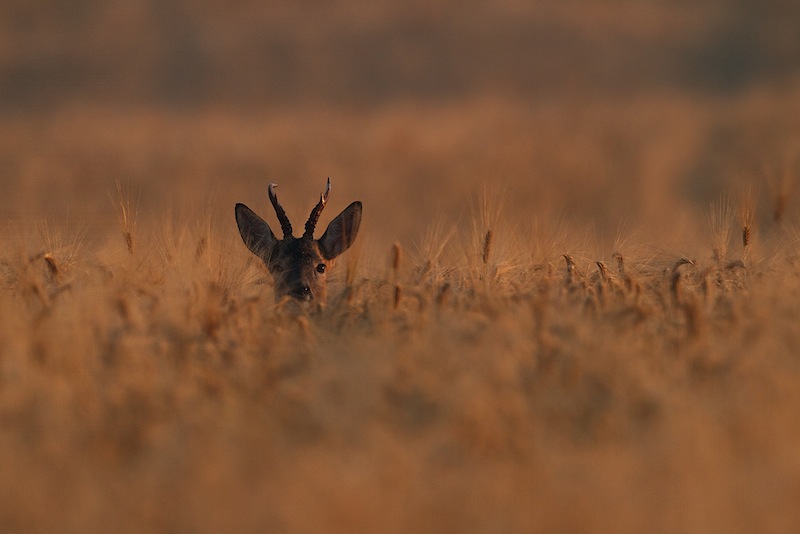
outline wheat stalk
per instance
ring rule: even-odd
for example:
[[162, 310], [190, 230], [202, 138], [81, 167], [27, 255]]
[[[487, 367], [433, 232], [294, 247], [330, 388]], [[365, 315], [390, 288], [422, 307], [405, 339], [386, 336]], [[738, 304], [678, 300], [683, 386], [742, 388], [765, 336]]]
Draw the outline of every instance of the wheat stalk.
[[714, 260], [721, 263], [727, 255], [733, 215], [731, 205], [727, 198], [723, 198], [717, 202], [712, 203], [706, 215], [711, 235], [712, 249], [712, 255]]
[[134, 238], [138, 213], [138, 202], [135, 208], [132, 206], [129, 192], [123, 190], [122, 183], [118, 179], [116, 182], [116, 198], [113, 198], [109, 192], [109, 196], [117, 208], [118, 221], [124, 237], [127, 249], [130, 255], [134, 254], [135, 245]]
[[490, 228], [485, 234], [483, 242], [482, 253], [482, 260], [484, 265], [488, 264], [492, 246], [493, 233]]
[[755, 222], [755, 207], [757, 199], [753, 189], [748, 185], [740, 197], [738, 207], [738, 216], [743, 250], [742, 257], [742, 261], [746, 260], [751, 248], [753, 236], [753, 230]]
[[394, 283], [393, 304], [394, 310], [399, 307], [402, 296], [402, 289], [399, 282], [399, 269], [400, 269], [403, 256], [403, 252], [400, 243], [396, 242], [393, 245], [391, 255], [391, 260], [392, 278]]

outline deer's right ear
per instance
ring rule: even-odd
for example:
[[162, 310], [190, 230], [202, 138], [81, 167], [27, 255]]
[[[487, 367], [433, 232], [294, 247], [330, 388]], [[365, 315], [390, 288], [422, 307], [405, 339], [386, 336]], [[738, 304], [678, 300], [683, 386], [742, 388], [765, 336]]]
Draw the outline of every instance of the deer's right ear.
[[345, 251], [351, 246], [357, 235], [362, 216], [362, 204], [359, 200], [352, 203], [330, 223], [323, 235], [319, 240], [320, 249], [324, 257], [328, 260], [332, 260]]
[[270, 254], [277, 241], [273, 233], [265, 221], [246, 206], [244, 204], [238, 203], [235, 208], [236, 220], [240, 234], [247, 248], [258, 257], [265, 258]]

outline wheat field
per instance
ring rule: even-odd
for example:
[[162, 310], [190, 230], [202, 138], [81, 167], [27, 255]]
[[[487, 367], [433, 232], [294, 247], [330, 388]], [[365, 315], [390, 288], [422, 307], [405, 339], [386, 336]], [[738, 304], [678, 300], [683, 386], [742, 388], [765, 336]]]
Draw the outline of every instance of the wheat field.
[[[166, 1], [162, 10], [144, 2], [86, 2], [69, 17], [58, 2], [8, 2], [3, 30], [17, 52], [0, 54], [0, 186], [0, 532], [616, 532], [795, 532], [800, 522], [800, 216], [795, 188], [800, 161], [800, 79], [791, 52], [798, 9], [771, 3], [755, 18], [745, 3], [704, 0], [675, 13], [672, 4], [617, 1], [609, 12], [586, 2], [467, 4], [454, 20], [450, 3], [335, 2], [309, 18], [296, 4], [241, 2], [228, 9]], [[354, 199], [365, 204], [360, 236], [333, 268], [327, 306], [315, 313], [274, 299], [270, 273], [243, 245], [235, 225], [233, 204], [244, 201], [277, 229], [265, 188], [275, 181], [291, 221], [303, 221], [330, 176], [334, 188], [319, 228]], [[738, 71], [721, 70], [715, 35], [739, 55]], [[748, 63], [744, 47], [773, 59]]]

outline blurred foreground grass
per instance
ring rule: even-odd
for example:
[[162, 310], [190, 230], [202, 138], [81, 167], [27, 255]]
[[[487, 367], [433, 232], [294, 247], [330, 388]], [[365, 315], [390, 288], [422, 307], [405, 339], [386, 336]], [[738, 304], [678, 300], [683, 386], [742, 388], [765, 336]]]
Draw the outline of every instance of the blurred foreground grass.
[[472, 228], [432, 229], [414, 250], [359, 248], [340, 260], [330, 306], [311, 316], [273, 300], [264, 269], [227, 230], [191, 219], [149, 232], [129, 224], [130, 239], [117, 234], [100, 243], [44, 226], [38, 237], [21, 241], [13, 231], [2, 240], [0, 307], [0, 457], [5, 472], [0, 490], [0, 524], [5, 532], [60, 531], [182, 531], [382, 531], [397, 532], [574, 530], [627, 532], [788, 531], [797, 523], [800, 374], [797, 327], [800, 284], [796, 230], [774, 230], [743, 250], [734, 205], [711, 213], [717, 247], [713, 253], [700, 241], [683, 243], [687, 256], [624, 242], [595, 256], [569, 253], [587, 249], [587, 243], [566, 234], [522, 232], [502, 217], [501, 198], [485, 194], [469, 216]]

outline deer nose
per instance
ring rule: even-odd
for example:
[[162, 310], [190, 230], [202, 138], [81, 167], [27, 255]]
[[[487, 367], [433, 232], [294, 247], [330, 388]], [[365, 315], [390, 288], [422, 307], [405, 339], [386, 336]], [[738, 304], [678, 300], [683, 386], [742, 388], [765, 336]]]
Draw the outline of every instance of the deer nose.
[[297, 287], [291, 292], [291, 296], [299, 300], [313, 300], [313, 295], [309, 286], [307, 285], [302, 285]]

